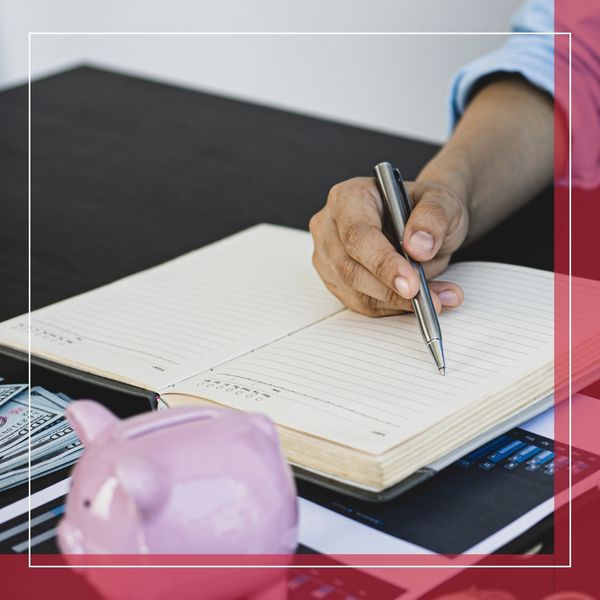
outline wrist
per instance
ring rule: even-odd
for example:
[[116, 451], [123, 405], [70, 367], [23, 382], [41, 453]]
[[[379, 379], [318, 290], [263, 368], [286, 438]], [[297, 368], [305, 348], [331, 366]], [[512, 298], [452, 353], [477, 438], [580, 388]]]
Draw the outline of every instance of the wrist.
[[473, 181], [471, 164], [459, 149], [452, 148], [447, 145], [422, 169], [416, 180], [420, 184], [443, 189], [457, 201], [463, 205], [467, 212], [470, 212], [470, 202], [472, 197]]

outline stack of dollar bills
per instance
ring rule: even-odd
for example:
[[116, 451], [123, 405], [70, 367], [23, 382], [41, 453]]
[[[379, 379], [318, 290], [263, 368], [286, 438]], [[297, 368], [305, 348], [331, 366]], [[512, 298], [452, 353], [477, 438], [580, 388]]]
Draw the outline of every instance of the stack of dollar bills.
[[0, 384], [0, 491], [4, 490], [45, 475], [74, 463], [82, 453], [83, 447], [78, 437], [65, 418], [65, 409], [72, 399], [61, 393], [52, 393], [41, 387], [33, 387], [30, 393], [28, 384]]

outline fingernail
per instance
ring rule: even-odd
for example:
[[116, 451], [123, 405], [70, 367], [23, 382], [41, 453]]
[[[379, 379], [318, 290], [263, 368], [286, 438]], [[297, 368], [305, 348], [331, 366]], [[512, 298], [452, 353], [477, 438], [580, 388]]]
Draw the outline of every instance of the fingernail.
[[401, 296], [405, 298], [410, 298], [410, 285], [408, 281], [405, 277], [399, 276], [394, 281], [394, 285], [396, 289]]
[[443, 306], [457, 306], [459, 301], [458, 296], [454, 291], [450, 290], [445, 290], [438, 293], [438, 295], [441, 301]]
[[430, 252], [433, 248], [435, 243], [433, 237], [429, 234], [423, 231], [417, 231], [411, 236], [410, 241], [410, 245], [415, 249], [419, 250], [423, 252]]

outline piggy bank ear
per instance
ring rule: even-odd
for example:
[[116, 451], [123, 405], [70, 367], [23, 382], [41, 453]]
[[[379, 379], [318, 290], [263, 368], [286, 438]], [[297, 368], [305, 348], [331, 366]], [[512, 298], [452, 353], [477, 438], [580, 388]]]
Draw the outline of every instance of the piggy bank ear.
[[66, 410], [66, 415], [69, 422], [85, 446], [103, 432], [118, 422], [118, 418], [99, 403], [89, 400], [80, 400], [70, 403]]
[[168, 474], [160, 466], [141, 456], [131, 456], [120, 459], [115, 468], [115, 473], [124, 491], [133, 503], [137, 511], [143, 518], [148, 519], [158, 513], [167, 502], [170, 488]]

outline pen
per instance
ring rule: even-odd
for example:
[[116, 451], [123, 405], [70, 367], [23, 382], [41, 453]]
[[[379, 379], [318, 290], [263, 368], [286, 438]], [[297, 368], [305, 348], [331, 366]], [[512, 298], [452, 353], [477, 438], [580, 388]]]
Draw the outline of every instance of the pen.
[[424, 340], [432, 355], [440, 374], [445, 375], [445, 360], [440, 326], [430, 293], [426, 278], [421, 264], [411, 259], [403, 247], [404, 230], [412, 209], [412, 205], [405, 188], [400, 171], [387, 162], [383, 162], [375, 165], [375, 174], [388, 222], [386, 230], [390, 237], [396, 251], [404, 256], [419, 275], [419, 291], [412, 300], [413, 308]]

